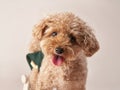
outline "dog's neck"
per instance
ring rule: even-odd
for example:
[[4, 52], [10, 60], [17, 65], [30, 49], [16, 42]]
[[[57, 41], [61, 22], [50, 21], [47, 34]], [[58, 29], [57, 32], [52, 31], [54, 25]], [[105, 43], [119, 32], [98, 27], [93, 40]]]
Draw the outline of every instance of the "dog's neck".
[[[84, 73], [88, 72], [87, 71], [87, 67], [86, 58], [84, 57], [79, 57], [81, 58], [76, 58], [76, 60], [71, 61], [67, 61], [64, 67], [63, 66], [64, 74], [64, 80], [69, 81], [76, 81], [81, 79], [81, 74], [83, 77]], [[86, 77], [85, 75], [84, 77]]]
[[[87, 73], [87, 68], [86, 57], [84, 55], [80, 54], [76, 57], [76, 59], [75, 60], [71, 60], [70, 62], [70, 60], [66, 60], [63, 64], [64, 65], [59, 66], [55, 66], [50, 59], [50, 57], [45, 57], [43, 60], [42, 65], [40, 69], [40, 73], [42, 73], [46, 72], [50, 74], [50, 72], [54, 72], [51, 74], [58, 74], [62, 75], [62, 78], [66, 81], [77, 81], [81, 79], [83, 78], [81, 77], [87, 77], [83, 75], [87, 75], [84, 73]], [[61, 73], [63, 74], [60, 74]]]

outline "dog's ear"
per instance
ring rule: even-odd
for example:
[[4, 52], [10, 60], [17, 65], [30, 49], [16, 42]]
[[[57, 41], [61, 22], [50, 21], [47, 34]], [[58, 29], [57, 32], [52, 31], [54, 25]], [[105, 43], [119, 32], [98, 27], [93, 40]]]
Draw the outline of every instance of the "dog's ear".
[[45, 21], [41, 21], [39, 24], [35, 25], [34, 29], [33, 30], [33, 37], [39, 40], [41, 40], [43, 35], [44, 35], [44, 33], [48, 28], [48, 24], [47, 26]]
[[29, 51], [32, 52], [36, 52], [41, 50], [40, 47], [40, 40], [41, 40], [43, 36], [45, 31], [48, 27], [45, 23], [45, 21], [41, 21], [40, 23], [34, 26], [33, 32], [32, 35], [33, 33], [33, 38], [30, 43]]
[[95, 36], [92, 31], [92, 30], [89, 26], [83, 25], [83, 26], [80, 31], [78, 37], [79, 35], [78, 40], [78, 42], [80, 46], [81, 46], [84, 51], [86, 56], [89, 57], [93, 55], [99, 48], [99, 44]]

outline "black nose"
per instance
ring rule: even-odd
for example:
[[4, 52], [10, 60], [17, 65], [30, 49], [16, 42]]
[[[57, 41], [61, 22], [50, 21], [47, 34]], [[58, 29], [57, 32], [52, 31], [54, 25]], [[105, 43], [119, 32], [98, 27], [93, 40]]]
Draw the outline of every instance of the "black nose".
[[64, 52], [63, 48], [59, 47], [58, 46], [55, 50], [57, 54], [62, 54]]

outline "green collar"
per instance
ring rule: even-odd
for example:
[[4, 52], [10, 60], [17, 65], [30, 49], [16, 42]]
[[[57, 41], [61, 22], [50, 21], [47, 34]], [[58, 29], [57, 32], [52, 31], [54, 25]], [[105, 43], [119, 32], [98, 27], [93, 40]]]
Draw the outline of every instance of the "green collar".
[[29, 53], [26, 55], [26, 58], [29, 65], [31, 69], [33, 68], [30, 63], [31, 63], [32, 60], [37, 66], [38, 64], [38, 68], [42, 67], [41, 66], [41, 65], [44, 55], [40, 50], [39, 52]]

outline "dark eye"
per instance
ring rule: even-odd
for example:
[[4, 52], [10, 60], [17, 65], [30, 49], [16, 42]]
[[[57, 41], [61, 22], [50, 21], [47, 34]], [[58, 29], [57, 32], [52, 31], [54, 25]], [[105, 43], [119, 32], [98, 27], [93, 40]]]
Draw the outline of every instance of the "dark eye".
[[57, 32], [54, 32], [51, 34], [53, 37], [57, 35]]
[[73, 36], [71, 35], [69, 36], [70, 40], [71, 43], [75, 43], [76, 42], [76, 38]]

